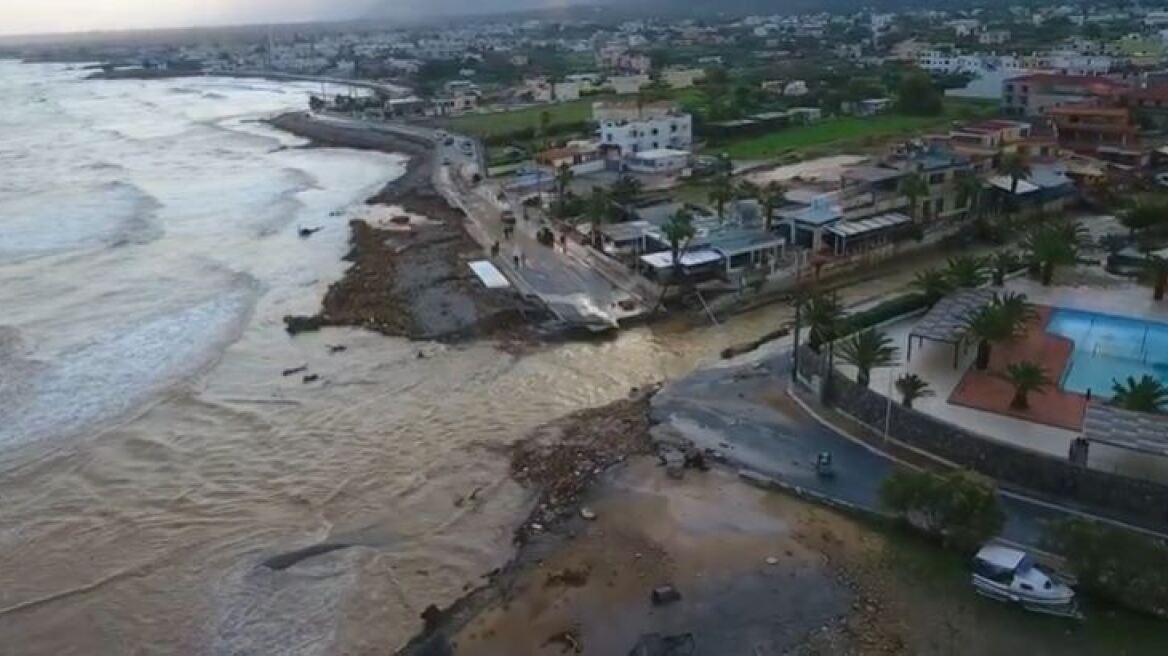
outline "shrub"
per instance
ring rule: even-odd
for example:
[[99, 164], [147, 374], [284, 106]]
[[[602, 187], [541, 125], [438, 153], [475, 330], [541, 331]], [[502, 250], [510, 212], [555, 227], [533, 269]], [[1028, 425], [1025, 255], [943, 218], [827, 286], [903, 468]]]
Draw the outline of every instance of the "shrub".
[[1069, 568], [1076, 574], [1083, 589], [1127, 608], [1168, 618], [1168, 545], [1164, 540], [1156, 539], [1131, 531], [1077, 518], [1057, 521], [1047, 527], [1043, 539], [1045, 548], [1066, 557]]
[[913, 526], [932, 536], [940, 538], [946, 545], [961, 550], [971, 550], [998, 533], [1004, 522], [1004, 515], [998, 505], [994, 484], [989, 479], [964, 471], [957, 471], [941, 476], [927, 472], [901, 471], [886, 479], [881, 486], [880, 495], [882, 504]]
[[848, 315], [845, 319], [840, 334], [845, 335], [860, 331], [885, 321], [925, 308], [929, 306], [928, 298], [924, 294], [910, 293], [884, 301], [868, 309]]

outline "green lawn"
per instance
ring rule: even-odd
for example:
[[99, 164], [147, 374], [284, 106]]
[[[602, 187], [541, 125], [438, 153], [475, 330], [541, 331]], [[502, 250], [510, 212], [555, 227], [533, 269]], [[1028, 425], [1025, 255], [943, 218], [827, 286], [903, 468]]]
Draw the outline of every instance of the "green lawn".
[[531, 107], [510, 111], [505, 111], [482, 114], [470, 114], [452, 118], [445, 121], [445, 125], [456, 131], [483, 137], [512, 133], [525, 128], [539, 129], [541, 112], [549, 112], [552, 126], [578, 123], [590, 120], [592, 115], [592, 103], [601, 97], [587, 97], [579, 100]]
[[953, 120], [971, 119], [991, 115], [995, 107], [977, 103], [949, 102], [942, 116], [930, 117], [919, 117], [896, 114], [886, 114], [867, 118], [849, 117], [830, 118], [814, 124], [781, 130], [761, 135], [723, 142], [712, 142], [706, 150], [716, 153], [728, 153], [732, 159], [741, 160], [769, 159], [794, 150], [870, 146], [886, 139], [917, 134], [927, 130], [947, 128]]

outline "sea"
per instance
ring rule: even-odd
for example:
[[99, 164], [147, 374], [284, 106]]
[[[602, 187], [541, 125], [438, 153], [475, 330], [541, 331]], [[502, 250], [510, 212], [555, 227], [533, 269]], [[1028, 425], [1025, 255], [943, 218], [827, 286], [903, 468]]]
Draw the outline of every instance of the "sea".
[[[0, 61], [0, 358], [0, 654], [386, 654], [421, 628], [420, 614], [429, 604], [448, 605], [512, 555], [512, 531], [530, 509], [532, 496], [508, 478], [506, 446], [547, 420], [624, 397], [630, 389], [686, 373], [724, 347], [774, 328], [773, 315], [713, 327], [674, 322], [624, 331], [615, 338], [540, 347], [521, 354], [482, 342], [448, 347], [337, 327], [290, 338], [281, 317], [315, 312], [327, 287], [344, 274], [349, 221], [362, 213], [364, 199], [405, 170], [404, 156], [311, 146], [261, 122], [282, 111], [303, 109], [317, 85], [216, 77], [139, 81], [90, 81], [80, 66]], [[279, 572], [259, 565], [266, 557], [324, 541], [350, 545]], [[308, 239], [298, 236], [302, 227], [321, 228]]]

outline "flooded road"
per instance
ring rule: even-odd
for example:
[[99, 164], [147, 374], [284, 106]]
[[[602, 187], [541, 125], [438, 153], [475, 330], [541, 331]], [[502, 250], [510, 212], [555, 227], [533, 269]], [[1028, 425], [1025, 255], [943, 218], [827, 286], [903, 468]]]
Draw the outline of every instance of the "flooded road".
[[[289, 338], [281, 317], [315, 311], [324, 290], [343, 271], [349, 217], [371, 191], [403, 170], [400, 157], [330, 149], [294, 149], [301, 142], [253, 123], [255, 119], [304, 104], [305, 88], [258, 81], [203, 79], [139, 82], [82, 82], [75, 70], [0, 62], [0, 85], [11, 102], [0, 110], [0, 158], [13, 173], [0, 186], [0, 567], [0, 653], [292, 654], [387, 653], [417, 630], [422, 608], [449, 603], [510, 555], [511, 530], [527, 510], [528, 498], [508, 477], [504, 447], [551, 418], [626, 396], [629, 388], [685, 374], [732, 344], [756, 338], [790, 319], [788, 307], [767, 308], [715, 326], [692, 327], [680, 321], [628, 330], [612, 340], [547, 346], [519, 356], [489, 344], [449, 347], [336, 328]], [[352, 546], [286, 571], [256, 567], [266, 557], [327, 540]], [[905, 283], [896, 279], [856, 292], [855, 301]], [[309, 240], [296, 237], [302, 224], [324, 228]]]

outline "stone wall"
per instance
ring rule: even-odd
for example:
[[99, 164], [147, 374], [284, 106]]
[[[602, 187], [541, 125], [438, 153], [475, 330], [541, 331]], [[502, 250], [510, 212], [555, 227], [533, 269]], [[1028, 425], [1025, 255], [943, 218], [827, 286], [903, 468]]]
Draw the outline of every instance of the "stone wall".
[[[888, 434], [895, 440], [996, 479], [1005, 487], [1017, 489], [1030, 495], [1080, 506], [1097, 514], [1162, 532], [1168, 526], [1168, 486], [1153, 482], [1073, 465], [1068, 460], [1021, 448], [984, 437], [926, 414], [892, 403]], [[837, 372], [832, 374], [830, 400], [833, 406], [870, 426], [883, 428], [889, 406], [886, 397], [856, 384]], [[803, 347], [799, 359], [804, 376], [821, 375], [826, 368], [824, 360]]]

